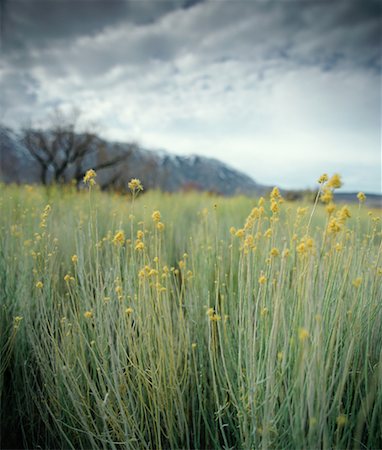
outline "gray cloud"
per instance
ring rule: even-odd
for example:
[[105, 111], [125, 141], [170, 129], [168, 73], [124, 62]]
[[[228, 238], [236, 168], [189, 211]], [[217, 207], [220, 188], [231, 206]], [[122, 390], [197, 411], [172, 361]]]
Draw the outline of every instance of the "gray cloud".
[[[4, 94], [0, 101], [4, 120], [13, 125], [33, 114], [43, 116], [53, 104], [68, 106], [73, 102], [85, 111], [86, 118], [102, 122], [110, 138], [127, 139], [131, 136], [149, 145], [182, 152], [205, 152], [222, 157], [256, 177], [256, 167], [244, 159], [256, 148], [270, 149], [272, 145], [279, 147], [276, 153], [282, 167], [286, 149], [298, 163], [298, 153], [304, 146], [319, 149], [314, 140], [320, 132], [331, 155], [338, 149], [337, 164], [344, 156], [344, 148], [349, 146], [347, 135], [356, 131], [362, 138], [358, 141], [371, 150], [368, 164], [375, 164], [380, 116], [381, 24], [381, 3], [376, 1], [347, 0], [310, 2], [235, 2], [215, 0], [203, 2], [171, 1], [68, 1], [8, 0], [5, 4], [3, 27], [2, 59], [0, 63], [0, 88]], [[243, 162], [236, 162], [231, 150], [234, 146], [242, 148]]]

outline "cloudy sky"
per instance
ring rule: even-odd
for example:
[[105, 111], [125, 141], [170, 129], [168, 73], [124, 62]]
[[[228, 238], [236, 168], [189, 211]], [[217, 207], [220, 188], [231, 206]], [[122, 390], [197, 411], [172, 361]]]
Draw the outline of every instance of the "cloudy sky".
[[361, 190], [381, 193], [381, 54], [382, 2], [378, 0], [257, 1], [209, 0], [154, 1], [78, 0], [0, 0], [1, 48], [0, 71], [0, 121], [14, 127], [31, 119], [41, 119], [56, 106], [64, 108], [81, 107], [84, 121], [99, 123], [102, 136], [117, 141], [135, 140], [147, 148], [164, 149], [179, 154], [196, 153], [220, 159], [247, 173], [260, 183], [292, 188], [310, 187], [322, 172], [340, 172], [345, 180], [344, 191]]

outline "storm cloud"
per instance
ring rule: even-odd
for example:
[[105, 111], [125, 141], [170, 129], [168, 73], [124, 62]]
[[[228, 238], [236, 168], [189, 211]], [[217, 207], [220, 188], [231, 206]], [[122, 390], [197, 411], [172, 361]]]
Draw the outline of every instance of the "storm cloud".
[[55, 106], [80, 106], [85, 120], [101, 123], [105, 137], [118, 140], [137, 140], [147, 147], [162, 148], [179, 153], [197, 153], [217, 157], [244, 171], [261, 183], [295, 187], [309, 186], [321, 171], [343, 171], [346, 189], [380, 190], [381, 175], [380, 137], [381, 3], [377, 1], [261, 2], [212, 0], [202, 2], [180, 1], [73, 1], [3, 0], [1, 4], [1, 60], [0, 64], [1, 120], [12, 126], [19, 126], [23, 121], [42, 118]]

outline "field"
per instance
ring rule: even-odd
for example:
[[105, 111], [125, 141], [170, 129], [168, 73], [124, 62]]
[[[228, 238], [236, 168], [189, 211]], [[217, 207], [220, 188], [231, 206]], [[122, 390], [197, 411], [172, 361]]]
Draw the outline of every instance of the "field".
[[362, 195], [357, 206], [334, 205], [331, 195], [340, 182], [321, 180], [323, 203], [285, 203], [276, 188], [265, 200], [242, 197], [224, 198], [195, 193], [169, 194], [140, 191], [139, 180], [132, 180], [130, 194], [121, 195], [99, 192], [90, 172], [86, 189], [78, 193], [74, 187], [1, 186], [0, 201], [0, 354], [1, 437], [3, 446], [51, 449], [322, 449], [382, 448], [382, 276], [380, 211], [366, 209]]

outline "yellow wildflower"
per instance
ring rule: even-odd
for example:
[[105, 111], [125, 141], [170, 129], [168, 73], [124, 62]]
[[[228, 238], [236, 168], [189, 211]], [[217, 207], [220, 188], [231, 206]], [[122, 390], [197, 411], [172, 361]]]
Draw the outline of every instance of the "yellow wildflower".
[[260, 207], [264, 206], [265, 202], [265, 201], [264, 197], [260, 197], [260, 199], [258, 201], [258, 206]]
[[304, 254], [306, 251], [306, 246], [304, 242], [301, 242], [296, 248], [297, 253], [302, 254]]
[[24, 319], [23, 318], [22, 316], [15, 316], [13, 320], [14, 328], [14, 329], [18, 329], [19, 327], [20, 322]]
[[43, 283], [42, 281], [38, 281], [35, 286], [36, 286], [37, 289], [42, 289], [43, 287]]
[[347, 416], [344, 414], [340, 414], [337, 418], [336, 420], [338, 427], [343, 427], [348, 421]]
[[298, 333], [299, 340], [302, 342], [309, 338], [309, 333], [307, 329], [303, 328], [299, 328]]
[[333, 213], [335, 211], [336, 207], [334, 203], [332, 202], [330, 202], [326, 207], [326, 211], [327, 211], [329, 215]]
[[236, 231], [235, 235], [240, 238], [243, 238], [245, 234], [245, 233], [244, 229], [240, 229]]
[[340, 231], [341, 229], [339, 222], [334, 218], [332, 218], [329, 223], [328, 226], [328, 232], [331, 233], [336, 233]]
[[210, 320], [216, 322], [221, 320], [221, 316], [217, 314], [213, 313], [215, 314], [213, 314], [209, 316]]
[[231, 235], [235, 235], [236, 231], [236, 228], [232, 226], [231, 226], [229, 230], [229, 231]]
[[89, 310], [84, 312], [84, 317], [88, 319], [92, 318], [93, 316], [93, 315], [92, 311]]
[[348, 219], [346, 218], [350, 218], [351, 216], [350, 212], [347, 206], [346, 205], [341, 208], [341, 209], [337, 214], [340, 222], [343, 223]]
[[270, 198], [274, 200], [277, 200], [281, 198], [281, 196], [278, 188], [276, 187], [275, 186], [272, 190], [271, 195], [270, 193]]
[[325, 173], [323, 174], [319, 177], [318, 182], [320, 184], [322, 184], [328, 181], [328, 175]]
[[162, 222], [158, 222], [156, 225], [156, 227], [159, 231], [163, 231], [165, 227], [165, 226]]
[[359, 288], [362, 283], [363, 279], [362, 281], [362, 277], [359, 277], [355, 278], [352, 282], [353, 286], [357, 288]]
[[342, 185], [341, 177], [340, 175], [336, 173], [331, 177], [327, 183], [327, 186], [334, 189], [340, 188]]
[[265, 231], [264, 235], [266, 238], [270, 238], [272, 235], [272, 230], [273, 229], [269, 228]]
[[358, 200], [362, 203], [366, 200], [366, 196], [363, 192], [359, 192], [357, 195]]
[[72, 263], [75, 264], [78, 262], [78, 257], [75, 253], [71, 258]]
[[273, 199], [272, 198], [271, 204], [271, 208], [270, 208], [271, 210], [274, 214], [278, 212], [279, 210], [279, 206], [277, 202]]
[[261, 275], [258, 280], [259, 284], [266, 284], [264, 283], [268, 280], [267, 279], [265, 275]]
[[332, 202], [333, 198], [333, 194], [331, 190], [329, 189], [324, 189], [320, 197], [320, 198], [322, 202], [327, 204]]
[[276, 248], [272, 248], [270, 254], [272, 255], [270, 256], [277, 257], [279, 254], [279, 250]]
[[120, 244], [118, 245], [123, 245], [125, 241], [125, 235], [123, 230], [118, 230], [120, 231], [117, 231], [113, 239], [113, 242], [115, 245]]
[[140, 180], [135, 178], [132, 178], [128, 184], [129, 189], [134, 192], [137, 191], [142, 191], [143, 189], [143, 187]]
[[305, 215], [307, 212], [307, 207], [298, 207], [297, 210], [297, 215], [301, 217]]
[[83, 179], [84, 183], [89, 185], [92, 186], [95, 184], [95, 180], [94, 179], [96, 176], [96, 172], [92, 169], [91, 169], [87, 171]]
[[137, 239], [135, 246], [135, 250], [140, 251], [142, 251], [144, 248], [144, 243], [142, 241], [138, 241]]
[[157, 210], [152, 213], [152, 220], [156, 223], [160, 222], [161, 216], [160, 211]]
[[210, 316], [214, 314], [214, 309], [211, 307], [207, 309], [206, 315]]
[[129, 307], [125, 310], [125, 312], [127, 315], [131, 315], [133, 312], [133, 308]]
[[138, 230], [137, 233], [137, 239], [141, 240], [141, 238], [142, 240], [144, 236], [144, 232], [142, 230]]

